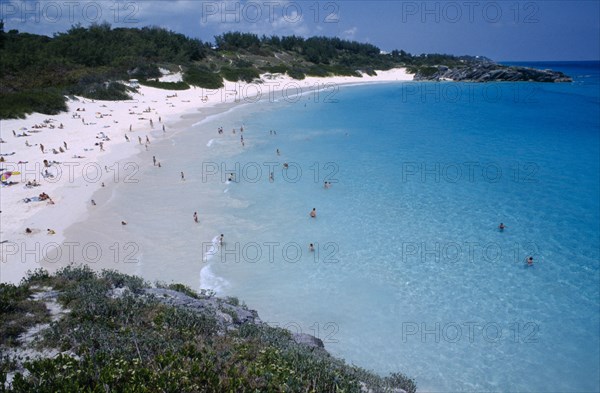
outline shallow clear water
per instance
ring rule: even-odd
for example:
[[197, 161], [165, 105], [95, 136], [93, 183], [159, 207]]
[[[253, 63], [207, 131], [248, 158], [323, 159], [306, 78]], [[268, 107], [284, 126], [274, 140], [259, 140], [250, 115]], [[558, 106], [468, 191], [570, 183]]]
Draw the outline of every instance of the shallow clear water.
[[[321, 337], [329, 351], [352, 363], [383, 373], [401, 371], [416, 378], [421, 389], [437, 391], [599, 391], [599, 368], [599, 142], [600, 125], [598, 63], [555, 65], [577, 78], [574, 84], [500, 84], [414, 83], [345, 87], [324, 103], [324, 96], [305, 95], [297, 102], [267, 102], [238, 108], [227, 114], [197, 124], [187, 131], [157, 144], [141, 157], [148, 162], [156, 153], [164, 168], [145, 167], [139, 185], [118, 187], [100, 218], [92, 216], [89, 221], [129, 217], [128, 233], [140, 244], [139, 263], [128, 268], [150, 279], [183, 282], [196, 288], [210, 286], [222, 294], [239, 296], [266, 321]], [[221, 232], [226, 236], [223, 247], [212, 246]], [[245, 148], [241, 146], [239, 126], [243, 124]], [[534, 267], [526, 267], [524, 259], [533, 255]], [[199, 212], [200, 225], [193, 223], [192, 212]], [[312, 208], [317, 208], [317, 219], [308, 217]], [[235, 172], [235, 182], [226, 182], [230, 172]], [[508, 227], [501, 233], [497, 228], [501, 221]], [[186, 181], [180, 181], [179, 171], [185, 170]], [[216, 133], [219, 125], [225, 128], [224, 136]], [[331, 181], [331, 188], [324, 190], [323, 181]]]

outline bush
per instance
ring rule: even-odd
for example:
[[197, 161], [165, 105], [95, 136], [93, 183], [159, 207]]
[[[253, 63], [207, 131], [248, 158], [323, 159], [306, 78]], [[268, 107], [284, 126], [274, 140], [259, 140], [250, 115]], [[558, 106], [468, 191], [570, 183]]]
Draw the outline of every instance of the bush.
[[160, 89], [171, 90], [186, 90], [190, 89], [190, 85], [182, 81], [178, 82], [163, 82], [152, 80], [141, 80], [139, 83], [142, 85]]
[[247, 67], [245, 68], [235, 68], [223, 67], [220, 72], [224, 79], [228, 80], [233, 82], [242, 81], [250, 83], [255, 79], [259, 78], [260, 76], [259, 72], [254, 68]]
[[183, 78], [184, 82], [190, 85], [196, 86], [208, 89], [218, 89], [224, 86], [223, 83], [222, 77], [218, 74], [202, 68], [198, 67], [190, 67], [184, 74]]
[[43, 89], [39, 90], [33, 90], [22, 92], [0, 93], [0, 119], [19, 118], [23, 118], [30, 113], [37, 112], [49, 115], [54, 115], [67, 110], [65, 99], [61, 92], [55, 89]]

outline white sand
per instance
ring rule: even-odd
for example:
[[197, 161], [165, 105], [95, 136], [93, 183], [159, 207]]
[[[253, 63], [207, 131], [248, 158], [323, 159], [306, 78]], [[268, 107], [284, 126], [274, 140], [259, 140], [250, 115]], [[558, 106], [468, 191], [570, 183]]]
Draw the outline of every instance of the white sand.
[[[64, 241], [64, 230], [76, 222], [85, 219], [93, 195], [104, 182], [107, 188], [116, 182], [126, 181], [126, 177], [134, 169], [125, 167], [126, 159], [147, 148], [152, 151], [152, 139], [173, 134], [169, 125], [176, 123], [187, 112], [214, 107], [223, 103], [249, 103], [261, 99], [285, 99], [299, 93], [306, 93], [318, 89], [327, 94], [334, 85], [403, 81], [413, 80], [413, 75], [407, 74], [404, 68], [379, 72], [377, 76], [316, 78], [312, 77], [299, 81], [280, 75], [262, 75], [263, 84], [253, 84], [226, 82], [224, 89], [210, 90], [195, 88], [184, 91], [169, 91], [141, 86], [129, 101], [94, 101], [82, 98], [68, 102], [68, 112], [53, 116], [33, 114], [24, 119], [0, 121], [0, 138], [7, 143], [0, 143], [0, 154], [16, 153], [5, 157], [5, 162], [0, 162], [1, 173], [8, 171], [22, 172], [8, 179], [19, 184], [0, 188], [0, 274], [0, 282], [18, 282], [27, 271], [37, 268], [47, 252]], [[43, 192], [51, 196], [54, 205], [47, 201], [26, 203], [23, 199], [37, 196]], [[161, 80], [180, 81], [180, 74], [165, 75]], [[103, 142], [103, 152], [97, 144], [102, 141], [100, 132], [111, 139]], [[34, 180], [42, 185], [27, 189], [26, 183]], [[45, 169], [43, 160], [60, 162]], [[55, 178], [43, 178], [42, 173], [47, 169]], [[18, 134], [28, 133], [27, 137], [14, 137], [13, 130]], [[59, 152], [65, 141], [69, 149]], [[52, 229], [56, 234], [49, 235], [46, 229]], [[30, 228], [34, 233], [26, 234], [26, 228]], [[150, 141], [146, 148], [146, 136]], [[40, 143], [46, 152], [41, 152]], [[164, 124], [166, 133], [161, 130]], [[44, 126], [36, 129], [35, 125]]]

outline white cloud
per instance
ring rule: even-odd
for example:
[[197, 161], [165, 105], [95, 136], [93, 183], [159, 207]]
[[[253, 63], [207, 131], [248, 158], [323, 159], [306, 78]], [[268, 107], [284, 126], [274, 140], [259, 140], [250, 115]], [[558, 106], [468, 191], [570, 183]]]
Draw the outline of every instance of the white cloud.
[[343, 37], [349, 39], [354, 39], [355, 36], [358, 31], [358, 29], [357, 27], [353, 27], [351, 28], [346, 30], [342, 32]]

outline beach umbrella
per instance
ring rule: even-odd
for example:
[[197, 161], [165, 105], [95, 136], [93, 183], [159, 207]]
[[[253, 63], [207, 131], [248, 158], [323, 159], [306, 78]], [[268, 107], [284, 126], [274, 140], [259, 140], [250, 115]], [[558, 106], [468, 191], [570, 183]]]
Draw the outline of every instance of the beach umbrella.
[[8, 171], [8, 172], [3, 173], [0, 178], [0, 181], [5, 182], [12, 176], [14, 175], [18, 175], [21, 173], [19, 172]]

